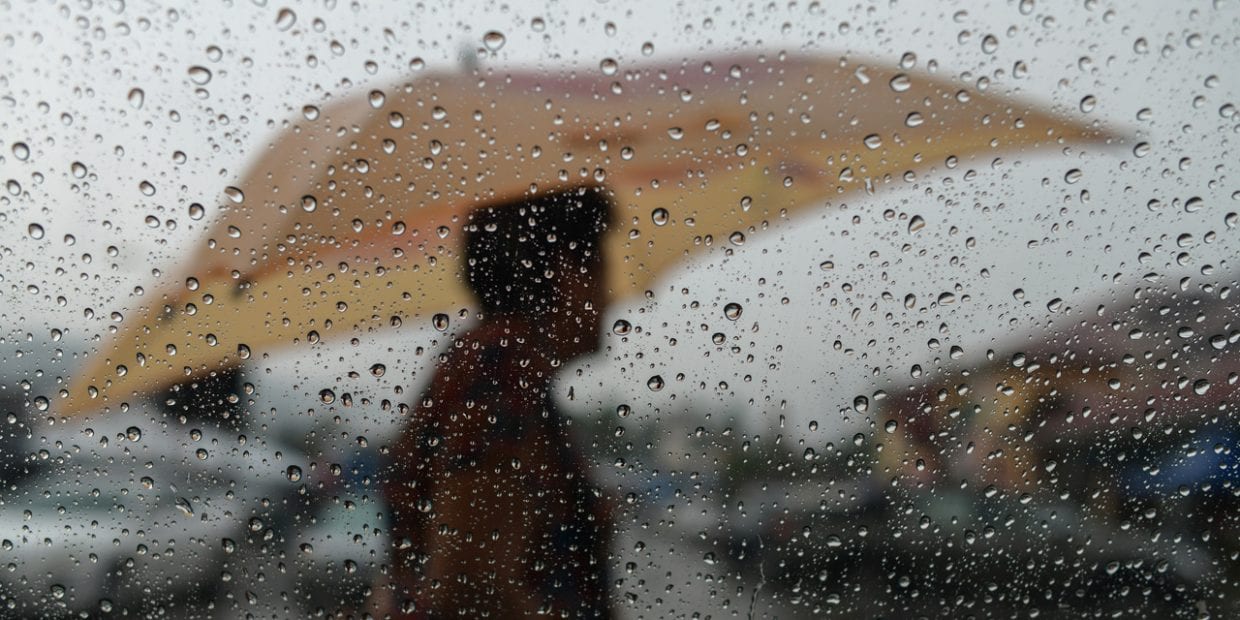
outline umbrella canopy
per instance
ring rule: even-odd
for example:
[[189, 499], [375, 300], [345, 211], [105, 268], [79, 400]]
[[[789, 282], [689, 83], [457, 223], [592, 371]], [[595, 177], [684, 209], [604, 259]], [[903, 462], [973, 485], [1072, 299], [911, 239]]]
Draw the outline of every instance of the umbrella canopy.
[[621, 221], [606, 239], [608, 291], [617, 299], [647, 289], [662, 272], [709, 246], [735, 243], [796, 211], [825, 205], [828, 199], [905, 180], [952, 157], [963, 163], [1004, 152], [1104, 139], [1102, 131], [935, 77], [866, 61], [774, 55], [727, 57], [629, 69], [607, 65], [588, 73], [477, 71], [434, 75], [361, 92], [322, 107], [307, 106], [266, 144], [237, 184], [226, 189], [213, 230], [179, 275], [159, 285], [154, 303], [135, 312], [72, 381], [59, 410], [66, 414], [116, 406], [139, 395], [215, 370], [233, 367], [264, 350], [368, 333], [379, 327], [472, 305], [460, 276], [462, 225], [476, 208], [584, 184], [610, 189]]

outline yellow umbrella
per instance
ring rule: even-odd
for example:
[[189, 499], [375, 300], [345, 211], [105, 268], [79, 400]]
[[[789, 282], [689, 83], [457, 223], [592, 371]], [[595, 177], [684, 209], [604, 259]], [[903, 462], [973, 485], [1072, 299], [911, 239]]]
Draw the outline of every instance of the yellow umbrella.
[[154, 304], [131, 313], [120, 331], [73, 380], [60, 409], [66, 414], [116, 406], [146, 392], [236, 364], [261, 351], [341, 336], [363, 335], [391, 323], [472, 304], [459, 276], [461, 222], [476, 207], [572, 186], [601, 185], [611, 189], [623, 222], [608, 236], [609, 290], [617, 299], [644, 290], [668, 268], [711, 245], [734, 243], [795, 211], [822, 205], [830, 198], [895, 182], [953, 156], [963, 162], [1008, 151], [1103, 139], [1102, 131], [947, 81], [870, 62], [770, 54], [627, 68], [607, 65], [589, 73], [479, 72], [434, 75], [357, 94], [287, 121], [234, 187], [228, 187], [214, 229], [180, 276], [164, 285]]

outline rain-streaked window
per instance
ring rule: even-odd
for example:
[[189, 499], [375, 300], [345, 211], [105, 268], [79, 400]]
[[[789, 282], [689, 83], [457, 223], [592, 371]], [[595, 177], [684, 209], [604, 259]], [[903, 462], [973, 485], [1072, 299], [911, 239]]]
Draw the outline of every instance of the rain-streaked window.
[[0, 0], [0, 605], [0, 617], [305, 618], [561, 617], [566, 618], [1227, 618], [1240, 616], [1240, 320], [1237, 310], [1240, 186], [1235, 177], [1240, 9], [1234, 2], [781, 2], [397, 3], [244, 1], [169, 6], [112, 0]]

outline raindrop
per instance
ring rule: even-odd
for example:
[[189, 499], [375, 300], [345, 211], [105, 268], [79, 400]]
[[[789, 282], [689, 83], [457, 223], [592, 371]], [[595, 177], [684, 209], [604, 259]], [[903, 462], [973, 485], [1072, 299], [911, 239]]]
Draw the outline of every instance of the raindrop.
[[317, 199], [312, 195], [304, 195], [301, 200], [302, 209], [306, 212], [314, 212], [317, 207]]
[[378, 109], [382, 108], [385, 103], [386, 99], [385, 93], [378, 89], [370, 91], [368, 98], [371, 108]]
[[863, 142], [868, 149], [873, 150], [880, 148], [882, 145], [882, 138], [877, 134], [869, 134], [864, 138]]
[[432, 325], [437, 331], [446, 332], [450, 324], [450, 317], [444, 313], [437, 313], [432, 318]]
[[892, 90], [896, 92], [907, 92], [911, 87], [911, 82], [907, 74], [900, 73], [890, 79], [889, 85]]
[[212, 73], [208, 68], [196, 65], [191, 67], [190, 67], [187, 73], [192, 82], [200, 86], [208, 84], [212, 78]]
[[283, 8], [278, 11], [275, 24], [278, 30], [283, 31], [288, 31], [296, 23], [297, 19], [296, 13], [292, 10], [288, 8]]
[[232, 203], [239, 204], [244, 201], [244, 194], [241, 189], [234, 186], [227, 186], [224, 190], [225, 195]]
[[1066, 172], [1064, 176], [1064, 181], [1069, 184], [1074, 184], [1078, 182], [1083, 176], [1083, 172], [1079, 169], [1074, 168]]
[[667, 209], [661, 208], [657, 208], [653, 210], [651, 215], [653, 223], [657, 226], [663, 226], [667, 224], [669, 220], [669, 213]]
[[614, 76], [618, 71], [618, 64], [616, 60], [611, 58], [605, 58], [600, 63], [600, 69], [603, 74], [607, 76]]
[[919, 215], [915, 215], [909, 220], [908, 227], [908, 232], [911, 234], [915, 234], [925, 227], [926, 223], [924, 219]]
[[300, 467], [295, 465], [289, 465], [286, 470], [286, 478], [291, 482], [299, 482], [302, 478], [302, 471]]
[[380, 363], [376, 363], [371, 366], [369, 370], [372, 376], [378, 377], [382, 377], [386, 372], [386, 366]]
[[200, 203], [191, 203], [188, 208], [188, 215], [193, 220], [201, 220], [205, 214], [205, 208]]
[[895, 419], [891, 419], [886, 422], [884, 426], [884, 430], [888, 433], [894, 433], [898, 428], [898, 423]]
[[724, 315], [728, 320], [735, 321], [739, 319], [743, 312], [743, 307], [737, 303], [733, 302], [727, 304], [724, 309]]
[[863, 395], [855, 397], [853, 405], [854, 410], [860, 413], [863, 413], [867, 411], [869, 407], [869, 399], [865, 396]]
[[322, 389], [319, 394], [320, 401], [326, 404], [330, 404], [334, 403], [336, 399], [336, 395], [333, 390], [329, 389]]
[[1193, 385], [1193, 389], [1194, 393], [1198, 395], [1202, 395], [1206, 394], [1210, 387], [1210, 382], [1205, 379], [1200, 379], [1195, 381]]
[[40, 224], [34, 223], [28, 224], [28, 234], [32, 239], [39, 240], [44, 238], [45, 234], [44, 228]]
[[183, 497], [177, 497], [175, 501], [176, 507], [182, 511], [187, 516], [194, 516], [194, 510], [189, 500]]
[[679, 127], [670, 127], [667, 132], [670, 138], [674, 140], [678, 141], [682, 139], [684, 135], [683, 129]]
[[918, 112], [912, 112], [905, 118], [905, 125], [911, 128], [921, 126], [924, 122], [924, 117]]
[[662, 390], [665, 385], [664, 379], [659, 375], [654, 375], [649, 378], [647, 382], [647, 387], [652, 391], [656, 392]]
[[1095, 97], [1091, 95], [1088, 95], [1081, 99], [1079, 106], [1082, 113], [1088, 113], [1094, 110], [1097, 102]]
[[140, 440], [142, 436], [142, 433], [140, 428], [136, 426], [131, 426], [126, 429], [125, 433], [128, 440], [132, 442], [136, 442]]
[[496, 52], [502, 48], [506, 43], [506, 39], [505, 35], [497, 31], [488, 31], [483, 38], [483, 43], [487, 50], [492, 52]]
[[631, 323], [623, 319], [618, 319], [613, 325], [613, 332], [618, 335], [626, 335], [630, 333], [632, 328]]
[[311, 121], [317, 120], [320, 115], [320, 110], [318, 107], [311, 105], [305, 105], [302, 109], [303, 117]]
[[132, 88], [127, 95], [127, 102], [135, 109], [141, 109], [144, 103], [145, 93], [141, 88]]
[[11, 147], [14, 157], [21, 161], [26, 161], [30, 154], [29, 147], [23, 142], [15, 142]]

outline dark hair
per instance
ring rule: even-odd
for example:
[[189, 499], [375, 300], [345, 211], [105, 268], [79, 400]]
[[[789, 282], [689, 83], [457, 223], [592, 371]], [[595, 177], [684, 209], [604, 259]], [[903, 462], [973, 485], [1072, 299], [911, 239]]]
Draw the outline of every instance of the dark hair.
[[485, 314], [534, 314], [546, 312], [557, 304], [557, 277], [565, 259], [586, 269], [596, 269], [601, 263], [601, 241], [612, 214], [612, 203], [603, 189], [595, 187], [580, 187], [558, 192], [543, 194], [517, 201], [481, 207], [472, 213], [465, 228], [465, 278]]

